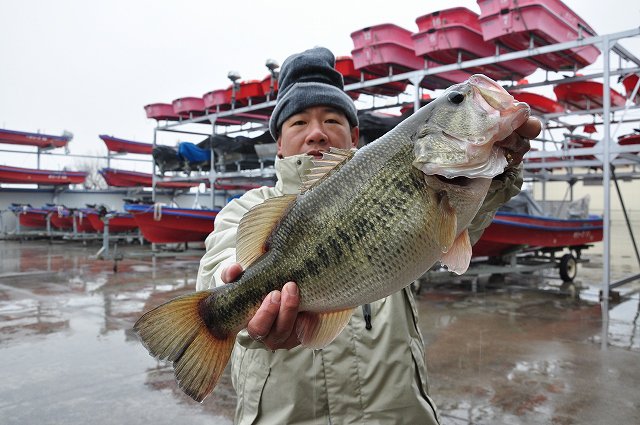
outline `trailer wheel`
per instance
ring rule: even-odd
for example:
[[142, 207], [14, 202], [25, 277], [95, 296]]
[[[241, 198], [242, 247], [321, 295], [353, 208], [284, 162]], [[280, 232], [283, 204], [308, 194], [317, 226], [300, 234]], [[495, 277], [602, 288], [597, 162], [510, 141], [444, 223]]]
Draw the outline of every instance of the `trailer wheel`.
[[569, 282], [573, 281], [577, 274], [577, 262], [575, 257], [571, 254], [566, 254], [561, 257], [559, 268], [559, 272], [561, 279], [565, 282]]

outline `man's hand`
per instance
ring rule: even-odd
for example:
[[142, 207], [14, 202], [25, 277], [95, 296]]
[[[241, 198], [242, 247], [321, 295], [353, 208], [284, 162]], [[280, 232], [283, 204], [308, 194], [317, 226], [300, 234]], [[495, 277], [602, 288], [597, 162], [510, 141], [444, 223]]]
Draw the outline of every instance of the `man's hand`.
[[[272, 350], [292, 348], [300, 344], [295, 329], [296, 320], [298, 316], [299, 297], [297, 285], [293, 282], [287, 282], [281, 291], [273, 291], [266, 296], [258, 310], [247, 326], [247, 331], [251, 338], [264, 344], [267, 348]], [[225, 284], [236, 280], [243, 271], [240, 264], [234, 263], [225, 268], [220, 275]]]
[[537, 118], [531, 117], [510, 135], [506, 138], [496, 143], [495, 145], [501, 147], [505, 150], [509, 166], [514, 166], [522, 162], [523, 157], [530, 149], [530, 144], [529, 140], [535, 138], [540, 134], [542, 127], [541, 123]]

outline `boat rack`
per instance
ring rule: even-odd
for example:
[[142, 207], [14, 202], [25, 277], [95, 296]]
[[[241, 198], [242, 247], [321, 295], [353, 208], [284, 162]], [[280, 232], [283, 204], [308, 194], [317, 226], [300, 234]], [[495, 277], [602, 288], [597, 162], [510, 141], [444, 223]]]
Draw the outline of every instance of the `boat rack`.
[[[610, 183], [613, 176], [625, 180], [640, 178], [640, 163], [639, 148], [635, 146], [622, 146], [612, 142], [620, 123], [638, 122], [639, 118], [627, 117], [627, 112], [640, 110], [640, 105], [611, 106], [611, 77], [636, 73], [640, 72], [640, 59], [617, 42], [623, 39], [640, 37], [640, 27], [624, 31], [602, 35], [583, 37], [576, 40], [542, 46], [534, 46], [532, 38], [528, 49], [504, 53], [497, 50], [494, 56], [473, 59], [445, 65], [430, 66], [425, 69], [396, 73], [390, 65], [388, 75], [367, 80], [362, 72], [360, 82], [345, 84], [345, 91], [361, 90], [396, 82], [410, 82], [414, 88], [413, 103], [416, 108], [420, 105], [422, 80], [427, 76], [522, 59], [532, 59], [537, 56], [594, 45], [602, 51], [603, 71], [586, 75], [578, 75], [574, 69], [572, 76], [559, 76], [553, 79], [547, 70], [543, 81], [516, 85], [520, 89], [552, 86], [560, 83], [577, 82], [596, 79], [602, 81], [602, 107], [585, 110], [540, 115], [543, 125], [543, 132], [540, 139], [542, 143], [546, 140], [561, 145], [562, 139], [555, 140], [551, 132], [563, 131], [587, 124], [602, 126], [604, 134], [603, 142], [588, 148], [576, 148], [566, 145], [560, 149], [531, 152], [530, 156], [535, 162], [525, 164], [525, 176], [528, 181], [567, 181], [602, 182], [604, 195], [604, 224], [603, 301], [608, 302], [611, 285], [610, 254]], [[203, 124], [209, 126], [213, 135], [219, 130], [216, 120], [239, 119], [244, 115], [260, 110], [267, 110], [275, 105], [275, 101], [271, 100], [263, 103], [182, 118], [174, 122], [158, 122], [154, 132], [154, 146], [159, 132], [178, 131], [190, 124]], [[237, 131], [251, 131], [266, 127], [267, 120], [246, 120], [248, 127], [240, 126]], [[593, 120], [580, 124], [573, 124], [565, 121], [587, 115]], [[218, 173], [213, 169], [209, 177], [211, 182], [224, 173]], [[618, 58], [618, 69], [612, 69], [612, 54]], [[559, 152], [563, 155], [560, 161], [547, 161], [552, 157], [557, 156]], [[399, 101], [383, 107], [391, 108], [401, 106]], [[634, 92], [629, 98], [634, 99], [638, 89], [637, 83]], [[508, 90], [516, 87], [513, 83], [504, 87]], [[561, 174], [553, 174], [552, 169], [561, 170]], [[213, 164], [214, 154], [211, 150], [211, 159]], [[537, 167], [542, 172], [533, 172]], [[603, 308], [603, 312], [608, 312], [608, 308]]]
[[[19, 220], [16, 220], [16, 227], [15, 231], [3, 234], [3, 239], [22, 240], [43, 239], [69, 241], [91, 242], [96, 241], [102, 241], [102, 247], [99, 254], [103, 252], [108, 256], [109, 248], [109, 244], [124, 241], [130, 242], [136, 240], [143, 244], [144, 240], [139, 229], [130, 232], [116, 233], [110, 233], [108, 223], [109, 218], [108, 215], [102, 220], [105, 224], [103, 232], [85, 232], [79, 231], [75, 215], [73, 221], [73, 229], [67, 230], [63, 230], [55, 229], [51, 222], [51, 214], [47, 214], [46, 219], [46, 227], [43, 229], [26, 229], [21, 225]], [[0, 211], [0, 218], [2, 217], [2, 213], [11, 212], [10, 210]]]
[[[117, 270], [117, 260], [119, 257], [117, 254], [117, 243], [122, 240], [129, 241], [136, 239], [139, 241], [140, 245], [144, 245], [144, 240], [140, 228], [137, 228], [134, 232], [110, 234], [109, 226], [109, 222], [111, 218], [111, 214], [107, 214], [102, 220], [104, 224], [102, 235], [102, 245], [99, 251], [95, 255], [96, 258], [105, 259], [114, 259], [116, 262], [114, 265], [114, 271]], [[111, 242], [115, 242], [113, 253], [110, 252], [110, 246]]]

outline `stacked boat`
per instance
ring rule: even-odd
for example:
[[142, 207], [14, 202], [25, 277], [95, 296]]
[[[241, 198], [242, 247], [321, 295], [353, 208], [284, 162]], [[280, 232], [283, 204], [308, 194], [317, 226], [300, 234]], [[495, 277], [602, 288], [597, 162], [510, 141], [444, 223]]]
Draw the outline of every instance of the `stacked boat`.
[[531, 196], [528, 192], [521, 192], [498, 211], [492, 222], [482, 235], [480, 240], [473, 246], [473, 257], [499, 257], [519, 251], [554, 250], [560, 250], [564, 248], [581, 249], [589, 244], [601, 241], [603, 236], [603, 220], [601, 216], [588, 215], [588, 198], [565, 203], [553, 213], [544, 210]]
[[[99, 172], [109, 186], [123, 188], [152, 187], [175, 190], [187, 190], [201, 184], [210, 185], [208, 177], [202, 174], [193, 175], [192, 172], [208, 172], [211, 168], [212, 151], [214, 152], [215, 164], [219, 171], [237, 171], [268, 167], [274, 164], [276, 152], [276, 145], [269, 133], [265, 132], [256, 137], [216, 135], [209, 136], [199, 143], [179, 142], [176, 147], [137, 142], [105, 135], [100, 136], [110, 153], [125, 154], [125, 153], [151, 155], [160, 173], [154, 178], [153, 174], [110, 167], [103, 167]], [[225, 177], [225, 183], [215, 181], [213, 185], [224, 190], [241, 190], [247, 188], [246, 177], [239, 175], [237, 184]], [[273, 184], [273, 176], [263, 176], [264, 183]], [[164, 175], [168, 172], [172, 173], [171, 177]]]
[[[28, 168], [0, 165], [0, 183], [15, 184], [34, 184], [48, 186], [61, 186], [75, 184], [83, 184], [88, 173], [84, 172], [63, 170], [52, 170], [37, 168]], [[72, 140], [72, 134], [66, 132], [61, 136], [3, 129], [0, 129], [0, 143], [7, 144], [36, 147], [39, 155], [41, 151], [59, 148], [67, 148], [68, 143]]]
[[[270, 135], [265, 133], [269, 137], [261, 136], [251, 139], [246, 137], [210, 136], [198, 145], [187, 142], [181, 142], [174, 148], [168, 146], [143, 143], [105, 135], [100, 136], [110, 153], [151, 155], [161, 174], [154, 177], [152, 174], [106, 167], [98, 171], [109, 186], [130, 188], [151, 187], [176, 190], [187, 190], [201, 184], [210, 185], [208, 178], [199, 176], [183, 177], [179, 180], [164, 177], [165, 172], [180, 172], [189, 175], [192, 170], [206, 171], [210, 169], [211, 150], [217, 153], [218, 164], [234, 152], [250, 156], [252, 151], [256, 160], [250, 164], [250, 168], [256, 168], [259, 163], [255, 148], [258, 144], [262, 146], [276, 146]], [[181, 208], [140, 200], [130, 200], [124, 205], [125, 213], [111, 212], [100, 216], [91, 211], [86, 212], [89, 221], [98, 229], [103, 229], [105, 218], [108, 218], [109, 231], [117, 232], [125, 228], [139, 229], [144, 239], [152, 243], [164, 244], [203, 241], [212, 230], [215, 217], [219, 210], [213, 210], [194, 208]], [[242, 175], [215, 180], [214, 187], [218, 190], [232, 191], [247, 190], [265, 184], [273, 184], [273, 178], [255, 179], [248, 179]], [[182, 98], [172, 104], [178, 109], [178, 115], [193, 111], [194, 99]], [[272, 164], [275, 157], [275, 150], [269, 150], [267, 154]], [[242, 103], [246, 99], [240, 94], [238, 101]], [[162, 107], [155, 106], [150, 109], [162, 111]], [[238, 150], [244, 146], [246, 152]], [[247, 158], [236, 158], [236, 162]]]
[[[109, 167], [104, 167], [99, 172], [109, 186], [122, 188], [151, 187], [154, 185], [152, 174]], [[129, 154], [152, 155], [153, 151], [153, 144], [134, 141], [103, 134], [99, 136], [104, 142], [109, 154]], [[188, 190], [189, 188], [198, 186], [204, 180], [200, 179], [196, 179], [192, 181], [162, 181], [161, 176], [156, 176], [156, 186], [160, 188], [178, 190], [176, 189]]]
[[40, 207], [34, 207], [29, 204], [20, 204], [14, 203], [9, 208], [16, 216], [20, 225], [29, 230], [43, 230], [79, 233], [102, 233], [106, 222], [108, 222], [110, 233], [119, 233], [136, 231], [138, 227], [132, 215], [109, 210], [104, 206], [89, 205], [84, 208], [69, 208], [64, 205], [48, 203]]
[[133, 216], [145, 239], [153, 243], [180, 243], [194, 241], [204, 241], [209, 234], [213, 231], [215, 218], [220, 209], [215, 210], [171, 207], [160, 204], [125, 204], [125, 210]]
[[0, 129], [0, 143], [27, 146], [34, 146], [40, 149], [66, 148], [69, 142], [72, 140], [73, 136], [70, 132], [66, 132], [61, 136], [52, 135], [4, 129]]
[[[428, 90], [441, 89], [465, 80], [472, 74], [481, 73], [498, 80], [511, 82], [509, 90], [516, 99], [530, 104], [533, 114], [547, 117], [579, 110], [600, 110], [603, 106], [603, 83], [572, 77], [554, 87], [555, 99], [534, 90], [524, 79], [538, 69], [555, 72], [567, 70], [574, 72], [593, 63], [601, 53], [595, 46], [588, 44], [521, 58], [495, 61], [499, 54], [533, 49], [553, 44], [574, 41], [595, 35], [595, 31], [560, 0], [478, 0], [480, 14], [463, 7], [455, 7], [431, 12], [415, 18], [416, 29], [409, 29], [390, 23], [381, 23], [356, 30], [350, 34], [353, 44], [350, 54], [336, 57], [336, 68], [343, 76], [348, 94], [355, 100], [362, 95], [395, 96], [405, 92], [412, 83]], [[127, 154], [144, 155], [153, 160], [159, 171], [157, 175], [107, 166], [99, 172], [110, 187], [135, 189], [152, 187], [184, 192], [203, 184], [212, 190], [240, 192], [264, 185], [273, 185], [275, 175], [262, 172], [274, 164], [276, 143], [266, 132], [256, 137], [212, 135], [197, 143], [181, 142], [174, 147], [134, 141], [108, 135], [100, 135], [110, 155]], [[211, 232], [218, 210], [188, 209], [168, 205], [130, 202], [126, 204], [124, 213], [111, 212], [102, 215], [89, 208], [72, 211], [21, 206], [20, 222], [42, 225], [43, 221], [59, 228], [69, 228], [69, 219], [76, 230], [85, 220], [97, 231], [104, 227], [104, 219], [108, 216], [110, 230], [139, 228], [146, 239], [154, 243], [170, 243], [202, 240]], [[278, 90], [276, 64], [268, 61], [269, 75], [244, 80], [237, 75], [230, 75], [233, 84], [208, 90], [201, 96], [188, 96], [144, 106], [146, 116], [157, 121], [194, 122], [226, 127], [268, 122]], [[554, 224], [549, 218], [523, 219], [502, 211], [486, 235], [495, 239], [486, 252], [495, 253], [502, 237], [515, 225], [538, 232], [542, 228], [563, 228], [579, 234], [584, 224]], [[16, 167], [0, 166], [0, 182], [28, 182], [59, 185], [81, 182], [87, 174], [74, 172], [28, 171]], [[410, 105], [402, 109], [403, 115], [387, 115], [370, 111], [359, 113], [361, 141], [367, 144], [411, 114]], [[0, 142], [32, 145], [42, 149], [63, 148], [70, 139], [69, 135], [53, 136], [6, 131], [0, 134]], [[611, 89], [611, 107], [622, 107], [628, 99], [638, 102], [638, 73], [621, 77], [627, 96]], [[566, 139], [566, 147], [591, 149], [599, 142], [594, 139], [572, 135]], [[538, 158], [533, 154], [531, 171], [551, 170], [554, 157]], [[418, 81], [412, 71], [435, 69], [447, 65], [447, 70], [429, 74]], [[620, 145], [639, 143], [636, 135], [628, 135], [618, 141]], [[224, 174], [212, 182], [204, 174], [212, 170]], [[596, 160], [592, 153], [575, 155], [571, 159]], [[563, 238], [558, 244], [583, 243]], [[421, 99], [421, 104], [430, 101], [428, 94]], [[375, 85], [358, 84], [377, 80]], [[539, 244], [538, 240], [524, 245]], [[249, 170], [261, 170], [250, 175]]]
[[98, 233], [103, 234], [107, 225], [109, 234], [120, 234], [140, 231], [145, 240], [149, 242], [163, 244], [202, 241], [212, 232], [215, 218], [219, 210], [173, 207], [158, 203], [131, 202], [124, 205], [125, 213], [111, 210], [104, 206], [88, 205], [83, 208], [69, 208], [63, 205], [55, 204], [46, 204], [41, 207], [34, 207], [29, 204], [12, 204], [9, 209], [15, 214], [21, 227], [27, 230], [80, 234], [81, 233]]

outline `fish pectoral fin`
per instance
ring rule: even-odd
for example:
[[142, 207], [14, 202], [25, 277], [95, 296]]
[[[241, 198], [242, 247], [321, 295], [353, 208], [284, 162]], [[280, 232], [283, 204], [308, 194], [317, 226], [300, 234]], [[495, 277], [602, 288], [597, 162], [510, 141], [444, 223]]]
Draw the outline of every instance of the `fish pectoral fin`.
[[439, 245], [442, 252], [446, 252], [450, 250], [456, 239], [457, 221], [457, 217], [455, 209], [450, 204], [447, 192], [443, 191], [435, 193], [437, 207], [437, 225], [436, 234]]
[[285, 195], [268, 199], [262, 203], [252, 208], [244, 215], [240, 221], [237, 233], [236, 246], [236, 254], [237, 260], [242, 266], [245, 269], [267, 251], [267, 241], [273, 230], [288, 210], [295, 202], [297, 195]]
[[303, 347], [314, 349], [320, 349], [332, 342], [348, 323], [355, 309], [350, 309], [321, 313], [305, 312], [300, 315], [296, 325], [296, 330], [298, 339]]
[[353, 157], [356, 151], [355, 149], [341, 149], [332, 147], [329, 152], [324, 152], [321, 160], [313, 160], [313, 166], [304, 177], [301, 189], [301, 193], [304, 193], [310, 190], [336, 171]]
[[472, 249], [467, 228], [456, 238], [456, 239], [451, 247], [443, 256], [440, 261], [443, 265], [447, 266], [448, 270], [453, 272], [459, 275], [464, 273], [468, 269], [472, 254]]

